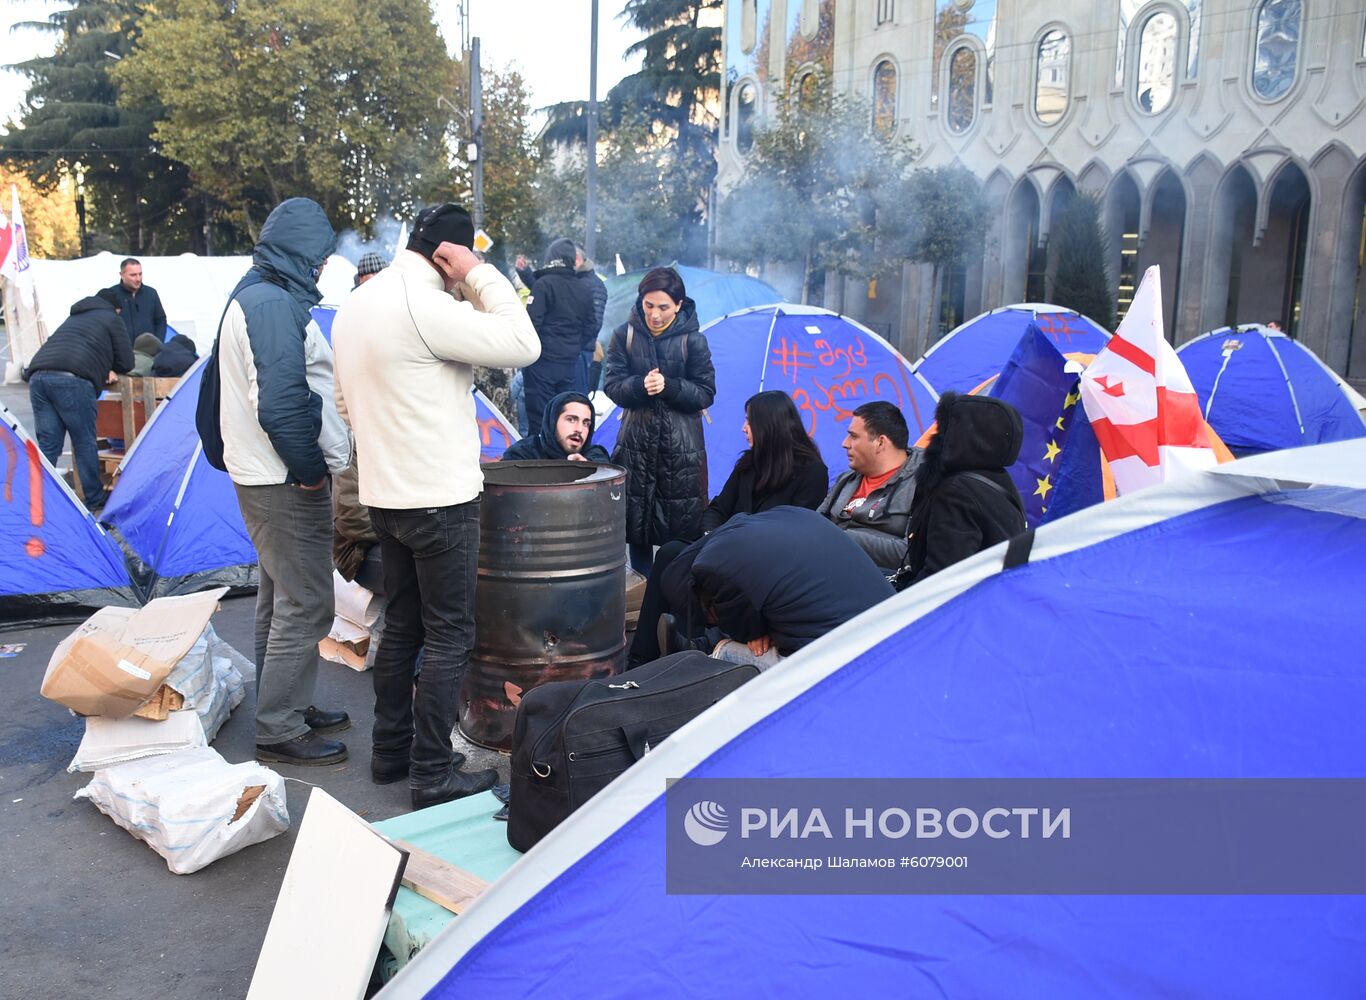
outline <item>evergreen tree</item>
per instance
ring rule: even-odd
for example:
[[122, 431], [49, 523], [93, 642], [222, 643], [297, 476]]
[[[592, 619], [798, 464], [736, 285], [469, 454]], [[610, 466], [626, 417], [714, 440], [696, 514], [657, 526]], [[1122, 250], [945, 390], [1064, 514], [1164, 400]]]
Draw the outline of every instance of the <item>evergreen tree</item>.
[[87, 213], [88, 251], [108, 249], [118, 253], [163, 253], [204, 249], [204, 203], [189, 197], [187, 170], [164, 156], [150, 135], [161, 107], [153, 101], [119, 103], [120, 87], [109, 75], [120, 59], [131, 54], [148, 4], [101, 0], [77, 0], [72, 7], [53, 13], [47, 22], [28, 22], [22, 27], [47, 29], [59, 35], [55, 54], [21, 63], [13, 68], [29, 77], [29, 87], [20, 119], [0, 140], [0, 155], [10, 166], [22, 169], [40, 190], [51, 191], [64, 179], [82, 178]]
[[1050, 245], [1057, 257], [1052, 299], [1054, 304], [1072, 309], [1090, 318], [1107, 331], [1115, 328], [1114, 302], [1105, 265], [1108, 243], [1100, 218], [1100, 206], [1097, 198], [1090, 194], [1075, 196], [1050, 236]]

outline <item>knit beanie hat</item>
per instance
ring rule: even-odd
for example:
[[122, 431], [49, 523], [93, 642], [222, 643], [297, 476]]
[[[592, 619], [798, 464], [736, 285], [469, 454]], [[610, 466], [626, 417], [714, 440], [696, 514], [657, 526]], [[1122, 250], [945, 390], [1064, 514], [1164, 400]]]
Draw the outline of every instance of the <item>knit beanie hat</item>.
[[378, 273], [387, 266], [387, 262], [380, 254], [373, 252], [366, 252], [361, 257], [357, 265], [355, 286], [358, 286], [362, 277]]
[[473, 249], [474, 227], [469, 212], [450, 202], [422, 210], [418, 215], [406, 247], [430, 260], [434, 251], [445, 241]]

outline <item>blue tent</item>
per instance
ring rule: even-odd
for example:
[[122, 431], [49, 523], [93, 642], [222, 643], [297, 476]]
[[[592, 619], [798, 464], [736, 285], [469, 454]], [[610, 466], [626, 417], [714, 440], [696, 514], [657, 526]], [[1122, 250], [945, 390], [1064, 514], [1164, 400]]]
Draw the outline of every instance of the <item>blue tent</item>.
[[36, 444], [9, 409], [0, 405], [0, 624], [9, 627], [85, 617], [93, 610], [106, 605], [137, 606], [135, 589], [122, 555], [76, 496], [43, 457]]
[[115, 488], [102, 516], [120, 538], [133, 559], [140, 585], [148, 599], [198, 591], [214, 586], [255, 587], [256, 554], [240, 512], [230, 477], [206, 462], [194, 422], [204, 356], [188, 371], [144, 428], [122, 462]]
[[1094, 354], [1100, 352], [1110, 335], [1084, 315], [1049, 304], [1025, 303], [998, 308], [967, 321], [945, 335], [914, 365], [914, 369], [939, 393], [949, 390], [969, 392], [1001, 372], [1031, 323], [1036, 323], [1042, 333], [1055, 343], [1062, 354]]
[[746, 685], [664, 741], [526, 855], [399, 973], [381, 997], [540, 996], [549, 988], [556, 997], [652, 996], [1050, 997], [1357, 997], [1366, 978], [1366, 906], [1359, 895], [686, 895], [666, 891], [666, 851], [665, 792], [669, 779], [718, 777], [1125, 778], [1359, 778], [1366, 770], [1360, 722], [1366, 710], [1366, 680], [1358, 666], [1366, 622], [1348, 596], [1366, 585], [1366, 441], [1262, 455], [1119, 499], [1037, 530], [1030, 563], [1002, 572], [1003, 544], [955, 565], [862, 615]]
[[331, 336], [332, 324], [337, 311], [337, 306], [328, 306], [321, 305], [312, 307], [311, 314], [314, 320], [318, 325], [322, 334], [330, 346]]
[[[838, 314], [817, 307], [785, 304], [748, 308], [724, 317], [704, 328], [716, 372], [716, 401], [704, 417], [710, 491], [718, 493], [746, 445], [742, 432], [745, 400], [766, 389], [784, 390], [792, 396], [833, 477], [848, 468], [841, 445], [853, 410], [863, 402], [879, 399], [895, 403], [907, 419], [912, 443], [931, 425], [937, 396], [894, 348], [874, 332]], [[594, 438], [611, 452], [619, 432], [624, 411], [617, 407], [603, 417]]]
[[1309, 348], [1281, 333], [1257, 324], [1233, 328], [1225, 327], [1194, 338], [1177, 350], [1189, 375], [1209, 423], [1231, 449], [1245, 453], [1331, 442], [1366, 436], [1366, 424], [1332, 372]]
[[[695, 302], [699, 324], [704, 326], [729, 313], [749, 307], [780, 302], [783, 297], [767, 283], [742, 273], [713, 271], [674, 264], [674, 268], [683, 280], [687, 294]], [[599, 338], [605, 350], [611, 333], [628, 319], [636, 300], [638, 285], [648, 271], [642, 270], [605, 278], [609, 297]]]

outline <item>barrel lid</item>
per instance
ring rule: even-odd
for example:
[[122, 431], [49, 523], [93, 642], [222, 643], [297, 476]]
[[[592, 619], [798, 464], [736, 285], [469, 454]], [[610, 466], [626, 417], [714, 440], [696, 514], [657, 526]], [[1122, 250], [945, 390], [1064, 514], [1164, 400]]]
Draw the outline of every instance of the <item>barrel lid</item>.
[[543, 487], [569, 485], [592, 485], [625, 479], [626, 470], [613, 464], [582, 461], [554, 460], [505, 460], [484, 465], [482, 469], [486, 486], [513, 487]]

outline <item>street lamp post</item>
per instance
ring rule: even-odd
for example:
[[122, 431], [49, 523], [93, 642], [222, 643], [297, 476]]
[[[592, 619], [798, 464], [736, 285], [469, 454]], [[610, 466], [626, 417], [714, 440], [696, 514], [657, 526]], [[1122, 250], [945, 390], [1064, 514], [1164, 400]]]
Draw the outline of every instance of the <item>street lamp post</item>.
[[472, 38], [470, 52], [471, 129], [472, 135], [471, 149], [473, 164], [473, 221], [476, 232], [483, 229], [483, 202], [484, 160], [482, 148], [482, 86], [480, 62], [480, 40], [477, 36]]
[[597, 104], [598, 22], [599, 0], [592, 0], [591, 7], [590, 51], [590, 72], [586, 143], [586, 193], [584, 249], [587, 257], [593, 260], [596, 256], [596, 182]]

